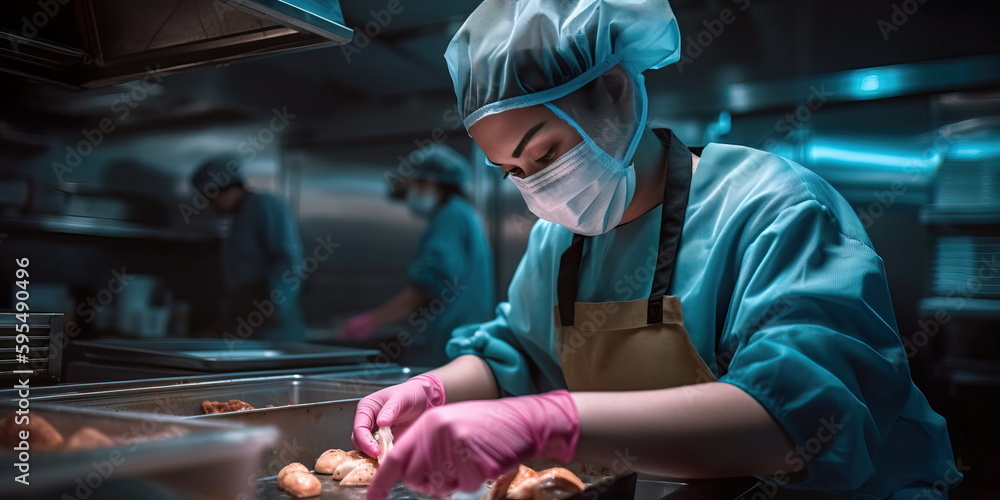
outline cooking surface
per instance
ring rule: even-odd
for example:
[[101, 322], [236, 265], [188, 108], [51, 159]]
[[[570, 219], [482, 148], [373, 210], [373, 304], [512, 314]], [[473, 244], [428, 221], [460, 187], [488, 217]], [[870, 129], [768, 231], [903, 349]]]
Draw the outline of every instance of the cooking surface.
[[234, 344], [228, 341], [218, 340], [167, 339], [163, 340], [103, 340], [83, 341], [76, 343], [90, 359], [143, 364], [208, 371], [230, 371], [345, 364], [362, 362], [369, 357], [378, 354], [378, 351], [335, 346], [281, 342], [245, 340]]
[[[315, 474], [320, 480], [322, 487], [321, 496], [311, 498], [322, 500], [365, 500], [366, 487], [350, 487], [340, 486], [338, 482], [333, 480], [331, 475]], [[257, 500], [297, 500], [293, 496], [284, 491], [278, 489], [276, 476], [257, 480]], [[390, 492], [389, 500], [431, 500], [431, 497], [412, 492], [398, 485]]]
[[[111, 411], [139, 411], [187, 417], [200, 421], [220, 419], [252, 426], [271, 426], [279, 431], [279, 439], [265, 453], [258, 463], [255, 488], [259, 499], [292, 499], [290, 495], [277, 489], [275, 473], [293, 460], [311, 466], [322, 452], [330, 448], [350, 449], [349, 435], [357, 398], [413, 375], [416, 371], [399, 367], [391, 367], [383, 370], [318, 373], [311, 369], [309, 375], [256, 376], [252, 373], [173, 378], [97, 384], [64, 385], [39, 389], [34, 400]], [[701, 500], [751, 498], [755, 481], [751, 479], [675, 482], [641, 475], [635, 486], [635, 500]], [[200, 402], [206, 399], [225, 401], [234, 398], [243, 400], [259, 408], [274, 403], [275, 408], [206, 416], [201, 413]], [[365, 488], [343, 487], [325, 475], [318, 475], [324, 488], [321, 499], [363, 499]], [[398, 485], [390, 497], [395, 500], [411, 498], [425, 500], [429, 497], [413, 493]], [[634, 498], [608, 488], [600, 499]]]

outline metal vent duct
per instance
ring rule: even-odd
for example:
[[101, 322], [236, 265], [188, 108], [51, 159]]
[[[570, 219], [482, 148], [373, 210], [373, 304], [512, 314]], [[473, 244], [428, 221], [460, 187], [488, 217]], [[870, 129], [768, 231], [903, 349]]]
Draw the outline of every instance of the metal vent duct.
[[77, 0], [50, 2], [52, 8], [43, 11], [37, 2], [14, 2], [0, 10], [0, 71], [75, 88], [99, 87], [134, 80], [151, 74], [225, 62], [246, 57], [350, 42], [353, 31], [346, 26], [337, 0], [173, 0]]

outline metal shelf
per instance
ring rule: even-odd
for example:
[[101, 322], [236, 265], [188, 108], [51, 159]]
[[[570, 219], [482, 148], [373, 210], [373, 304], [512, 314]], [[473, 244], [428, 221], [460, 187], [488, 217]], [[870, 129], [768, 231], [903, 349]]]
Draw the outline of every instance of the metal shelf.
[[939, 374], [951, 384], [970, 386], [985, 386], [989, 387], [1000, 386], [1000, 361], [981, 359], [945, 357], [938, 364]]
[[920, 222], [925, 225], [977, 225], [1000, 224], [1000, 206], [992, 205], [971, 205], [958, 207], [954, 206], [940, 207], [928, 205], [920, 212]]
[[945, 311], [956, 317], [979, 319], [1000, 319], [1000, 299], [956, 297], [929, 297], [921, 300], [919, 304], [919, 312], [922, 316], [933, 317], [937, 311]]
[[104, 237], [185, 241], [195, 242], [200, 241], [209, 241], [223, 237], [219, 231], [212, 233], [205, 230], [197, 231], [193, 230], [187, 231], [141, 224], [117, 220], [65, 215], [49, 215], [39, 216], [0, 217], [0, 225], [9, 229], [25, 229], [46, 232]]

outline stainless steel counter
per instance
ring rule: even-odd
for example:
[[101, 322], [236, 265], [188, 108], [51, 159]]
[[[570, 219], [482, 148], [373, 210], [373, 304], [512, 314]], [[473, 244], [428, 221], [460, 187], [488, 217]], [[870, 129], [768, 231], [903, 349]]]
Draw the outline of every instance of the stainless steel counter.
[[[256, 476], [258, 499], [290, 499], [275, 487], [274, 475], [285, 465], [296, 460], [312, 467], [316, 457], [328, 448], [348, 448], [353, 415], [359, 398], [383, 387], [401, 382], [425, 370], [391, 366], [386, 368], [365, 370], [354, 367], [317, 368], [143, 379], [130, 381], [81, 384], [65, 384], [31, 389], [30, 399], [35, 402], [117, 411], [156, 413], [200, 420], [204, 419], [237, 422], [251, 426], [272, 426], [280, 432], [279, 442], [265, 452]], [[751, 498], [760, 486], [753, 478], [689, 481], [682, 482], [640, 475], [635, 487], [635, 500], [730, 500]], [[257, 406], [258, 410], [202, 416], [199, 402], [206, 399], [224, 400], [241, 399]], [[331, 498], [363, 498], [363, 490], [343, 488], [330, 481], [331, 485], [324, 485], [324, 496]], [[423, 499], [399, 487], [392, 499]], [[0, 391], [0, 399], [14, 399], [18, 395], [12, 390]], [[276, 408], [260, 408], [271, 403]]]
[[[77, 394], [134, 389], [138, 388], [207, 382], [220, 382], [279, 376], [319, 376], [325, 379], [340, 380], [386, 385], [390, 385], [404, 381], [408, 378], [423, 372], [423, 368], [411, 368], [392, 365], [379, 369], [361, 369], [356, 366], [306, 368], [203, 375], [189, 375], [173, 377], [146, 378], [126, 381], [68, 384], [32, 387], [30, 391], [31, 399], [43, 396]], [[0, 400], [17, 398], [17, 391], [12, 389], [0, 390]]]

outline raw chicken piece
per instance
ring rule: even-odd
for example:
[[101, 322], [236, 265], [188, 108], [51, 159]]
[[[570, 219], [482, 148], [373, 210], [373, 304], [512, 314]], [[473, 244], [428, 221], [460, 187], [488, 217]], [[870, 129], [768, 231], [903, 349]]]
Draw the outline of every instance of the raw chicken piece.
[[364, 461], [356, 467], [342, 479], [340, 484], [344, 486], [365, 486], [369, 485], [377, 469], [377, 462], [369, 459]]
[[561, 500], [573, 497], [583, 491], [587, 486], [571, 471], [561, 467], [556, 467], [537, 472], [523, 464], [515, 471], [509, 472], [499, 477], [491, 486], [490, 500]]
[[494, 481], [487, 481], [487, 485], [490, 489], [490, 493], [489, 500], [505, 500], [507, 497], [507, 492], [513, 479], [514, 479], [523, 465], [518, 468], [502, 475]]
[[253, 406], [243, 401], [237, 399], [233, 399], [226, 402], [212, 401], [203, 401], [201, 404], [202, 409], [205, 414], [211, 414], [252, 410], [256, 409]]
[[283, 489], [296, 498], [304, 498], [318, 496], [321, 492], [322, 486], [318, 478], [307, 472], [296, 470], [288, 473], [278, 484], [279, 488]]
[[545, 470], [538, 473], [538, 480], [535, 486], [534, 500], [560, 500], [567, 499], [579, 494], [586, 488], [583, 482], [572, 472], [564, 468], [558, 467]]
[[532, 469], [521, 464], [516, 473], [509, 484], [504, 498], [512, 500], [533, 500], [536, 487], [540, 479], [539, 475]]
[[364, 458], [348, 460], [342, 463], [333, 471], [332, 478], [339, 481], [342, 480], [356, 468], [362, 465], [366, 462], [370, 462], [377, 467], [377, 462], [373, 459], [369, 457], [364, 457]]
[[91, 427], [84, 427], [79, 429], [67, 440], [65, 448], [68, 451], [101, 448], [114, 446], [115, 444], [112, 439], [98, 429]]
[[28, 440], [32, 451], [56, 451], [64, 445], [65, 440], [61, 433], [45, 419], [33, 413], [29, 415], [21, 415], [22, 419], [18, 422], [16, 413], [12, 413], [0, 422], [0, 438], [5, 446], [17, 446], [21, 440], [19, 435], [22, 430], [29, 433]]
[[373, 437], [375, 438], [381, 450], [381, 452], [377, 458], [378, 462], [381, 463], [393, 447], [393, 435], [389, 427], [380, 427]]
[[332, 474], [338, 466], [347, 461], [361, 459], [361, 454], [356, 449], [348, 452], [340, 449], [330, 449], [323, 453], [317, 460], [315, 466], [316, 473], [327, 474]]
[[292, 472], [309, 472], [307, 468], [303, 464], [296, 462], [294, 462], [282, 468], [279, 472], [277, 476], [277, 480], [279, 488], [285, 476]]

